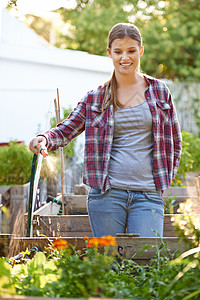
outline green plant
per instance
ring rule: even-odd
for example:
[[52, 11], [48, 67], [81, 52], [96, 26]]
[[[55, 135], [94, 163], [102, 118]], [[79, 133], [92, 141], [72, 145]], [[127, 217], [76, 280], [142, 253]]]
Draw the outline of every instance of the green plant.
[[[7, 288], [15, 288], [17, 295], [49, 297], [87, 298], [93, 296], [112, 298], [122, 298], [142, 300], [155, 299], [176, 300], [199, 299], [200, 288], [200, 264], [199, 247], [191, 250], [175, 257], [170, 253], [166, 243], [162, 240], [161, 245], [156, 247], [156, 253], [150, 264], [145, 266], [136, 264], [132, 259], [123, 258], [118, 256], [114, 248], [109, 249], [110, 245], [116, 245], [114, 237], [107, 237], [86, 239], [86, 247], [80, 251], [76, 251], [74, 247], [70, 247], [65, 240], [60, 239], [54, 240], [53, 244], [48, 250], [48, 256], [41, 252], [37, 253], [32, 259], [27, 260], [26, 264], [15, 264], [8, 275], [12, 273], [12, 278], [8, 280]], [[142, 251], [146, 251], [152, 245], [146, 245]], [[0, 277], [2, 272], [0, 267]]]
[[11, 269], [10, 267], [5, 260], [6, 259], [0, 258], [0, 296], [8, 295], [14, 295], [16, 293], [16, 289], [15, 289], [14, 285], [11, 285]]
[[174, 217], [174, 222], [173, 224], [178, 235], [181, 240], [182, 240], [192, 248], [195, 247], [199, 247], [200, 245], [200, 218], [194, 215], [194, 213], [192, 210], [192, 204], [191, 200], [188, 199], [185, 203], [180, 203], [178, 211], [180, 213]]
[[179, 203], [176, 203], [175, 197], [176, 199], [177, 194], [171, 197], [168, 197], [168, 200], [164, 202], [164, 209], [165, 207], [164, 213], [167, 214], [174, 214], [174, 210], [177, 206], [178, 208]]
[[200, 111], [199, 107], [200, 99], [197, 97], [195, 97], [191, 100], [193, 100], [192, 103], [193, 112], [195, 121], [198, 128], [198, 136], [200, 139]]
[[29, 296], [29, 295], [36, 296], [41, 296], [48, 295], [48, 288], [50, 288], [51, 283], [57, 281], [59, 277], [59, 273], [56, 270], [56, 265], [54, 260], [47, 260], [45, 254], [41, 252], [37, 252], [33, 259], [28, 260], [26, 264], [15, 264], [12, 270], [13, 279], [12, 283], [15, 287], [18, 295], [22, 295]]
[[22, 144], [17, 144], [17, 142], [13, 141], [9, 142], [9, 146], [5, 146], [0, 148], [0, 184], [3, 185], [20, 184], [24, 184], [28, 182], [30, 178], [30, 174], [32, 159], [32, 153], [33, 152], [29, 151], [28, 147], [21, 143]]
[[196, 136], [189, 132], [183, 131], [182, 134], [182, 142], [183, 140], [182, 147], [182, 151], [180, 163], [179, 168], [177, 174], [175, 178], [175, 182], [183, 178], [184, 179], [188, 172], [193, 171], [200, 171], [200, 157], [199, 153], [200, 145], [200, 138]]

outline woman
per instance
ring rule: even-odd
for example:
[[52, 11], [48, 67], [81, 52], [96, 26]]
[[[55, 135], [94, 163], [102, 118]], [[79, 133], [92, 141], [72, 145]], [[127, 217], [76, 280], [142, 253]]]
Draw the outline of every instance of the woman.
[[96, 91], [90, 91], [78, 104], [68, 118], [54, 128], [34, 138], [30, 143], [30, 149], [38, 155], [37, 145], [41, 142], [45, 144], [48, 151], [53, 151], [68, 144], [74, 138], [85, 130], [85, 143], [83, 177], [83, 182], [90, 187], [87, 204], [89, 219], [94, 236], [113, 235], [126, 232], [140, 234], [141, 237], [163, 236], [163, 225], [164, 213], [162, 193], [171, 184], [179, 165], [181, 150], [181, 134], [174, 106], [169, 91], [163, 82], [141, 73], [139, 68], [144, 49], [138, 28], [132, 24], [118, 23], [109, 32], [107, 53], [113, 61], [114, 69], [111, 79], [102, 86], [98, 87]]

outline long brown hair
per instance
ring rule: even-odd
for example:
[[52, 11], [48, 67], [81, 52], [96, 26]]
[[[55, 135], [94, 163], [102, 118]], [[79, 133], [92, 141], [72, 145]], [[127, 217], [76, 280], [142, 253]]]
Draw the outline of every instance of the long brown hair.
[[[142, 40], [141, 35], [139, 30], [135, 25], [128, 23], [119, 23], [115, 25], [114, 25], [110, 31], [108, 37], [108, 48], [111, 49], [113, 41], [116, 39], [120, 39], [125, 37], [129, 37], [137, 41], [140, 48], [142, 45]], [[119, 102], [117, 99], [117, 83], [115, 75], [115, 70], [114, 70], [110, 79], [107, 84], [104, 100], [102, 106], [102, 112], [106, 108], [108, 104], [113, 104], [114, 110], [117, 110], [117, 107], [123, 107]], [[137, 67], [137, 71], [139, 74], [140, 70], [140, 66]]]

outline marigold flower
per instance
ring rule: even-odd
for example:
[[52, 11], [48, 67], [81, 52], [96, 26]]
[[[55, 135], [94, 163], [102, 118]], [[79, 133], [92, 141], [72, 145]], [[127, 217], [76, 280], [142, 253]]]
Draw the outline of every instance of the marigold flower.
[[98, 247], [99, 243], [99, 238], [90, 238], [88, 241], [87, 247], [92, 247], [93, 246]]
[[106, 236], [102, 236], [100, 239], [100, 243], [102, 246], [106, 246], [110, 245], [113, 246], [117, 246], [116, 239], [116, 238], [110, 235]]
[[88, 241], [89, 240], [88, 236], [86, 236], [82, 239]]
[[88, 247], [96, 246], [94, 247], [102, 246], [100, 247], [107, 246], [117, 246], [116, 239], [116, 238], [110, 235], [106, 236], [103, 236], [99, 238], [92, 238], [88, 239], [88, 242], [87, 247]]
[[177, 180], [177, 185], [181, 185], [182, 183], [182, 181], [181, 180]]
[[56, 250], [60, 250], [68, 248], [68, 245], [66, 240], [59, 238], [57, 240], [56, 238], [53, 242], [53, 248], [58, 249]]

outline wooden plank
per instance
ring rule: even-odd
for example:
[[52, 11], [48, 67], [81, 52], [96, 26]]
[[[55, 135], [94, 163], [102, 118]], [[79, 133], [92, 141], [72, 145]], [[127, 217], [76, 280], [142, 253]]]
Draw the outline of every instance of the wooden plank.
[[[184, 202], [190, 198], [192, 200], [193, 206], [193, 211], [197, 213], [200, 213], [200, 201], [195, 193], [194, 188], [192, 188], [193, 192], [192, 196], [189, 197], [185, 188], [179, 188], [179, 190], [175, 190], [173, 196], [172, 194], [173, 189], [169, 192], [165, 194], [164, 194], [163, 198], [164, 202], [168, 203], [168, 198], [174, 196], [176, 191], [180, 193], [176, 195], [175, 204]], [[87, 210], [87, 206], [86, 208], [87, 202], [87, 195], [66, 195], [66, 200], [68, 203], [69, 207], [69, 211], [80, 211], [86, 212]], [[174, 211], [174, 213], [176, 213], [178, 207], [176, 207]], [[183, 191], [181, 190], [180, 189], [184, 189]]]
[[[59, 216], [55, 215], [51, 215], [49, 216], [34, 216], [34, 223], [33, 228], [34, 232], [34, 236], [38, 236], [41, 234], [48, 236], [83, 236], [87, 235], [91, 236], [92, 234], [90, 226], [89, 219], [87, 215], [63, 215]], [[164, 220], [164, 236], [167, 237], [176, 236], [173, 225], [171, 220], [174, 215], [165, 215]], [[195, 216], [200, 218], [200, 214], [195, 214]]]
[[54, 231], [71, 232], [78, 232], [76, 231], [85, 232], [90, 232], [91, 230], [89, 222], [89, 219], [87, 215], [61, 215], [59, 216], [41, 216], [37, 217], [38, 220], [36, 224], [34, 224], [34, 230], [40, 230], [40, 220], [44, 220], [42, 221], [49, 227], [50, 231]]
[[[162, 241], [160, 238], [134, 238], [119, 237], [121, 238], [117, 238], [117, 244], [123, 248], [122, 252], [124, 257], [133, 257], [135, 261], [136, 260], [147, 260], [152, 258], [155, 254], [158, 248], [162, 243]], [[163, 241], [167, 243], [167, 247], [170, 251], [172, 253], [178, 250], [181, 253], [189, 249], [188, 246], [183, 243], [184, 242], [179, 242], [177, 237], [164, 237]], [[138, 255], [146, 245], [151, 245], [153, 246], [145, 250], [139, 255]], [[162, 249], [161, 251], [164, 255], [165, 251], [166, 250]]]
[[[65, 201], [67, 204], [70, 213], [71, 212], [76, 211], [85, 212], [86, 214], [87, 208], [87, 195], [80, 195], [69, 194], [65, 195]], [[180, 194], [179, 196], [179, 194], [176, 196], [175, 203], [176, 204], [184, 202], [190, 198], [192, 201], [194, 208], [194, 212], [199, 213], [200, 213], [200, 199], [195, 195], [189, 197], [185, 191], [181, 191]], [[167, 192], [169, 193], [163, 196], [164, 202], [168, 203], [168, 198], [169, 198], [175, 195], [175, 193], [172, 195], [169, 194], [172, 192]], [[42, 209], [36, 211], [35, 214], [39, 215], [43, 214], [44, 208], [40, 208]], [[176, 207], [174, 213], [176, 213], [178, 207]], [[49, 212], [44, 213], [47, 215], [48, 213]], [[186, 188], [181, 188], [184, 189]]]
[[[0, 299], [11, 300], [73, 300], [71, 299], [76, 300], [81, 300], [79, 299], [86, 300], [94, 300], [98, 299], [96, 297], [82, 298], [54, 298], [44, 297], [46, 298], [42, 297], [34, 297], [28, 296], [30, 297], [24, 296], [1, 296]], [[102, 297], [99, 299], [104, 300], [113, 300], [116, 298], [102, 298]], [[124, 300], [126, 299], [122, 299], [118, 298], [118, 300]]]
[[0, 257], [6, 257], [8, 255], [9, 249], [10, 240], [12, 236], [13, 235], [7, 234], [0, 234]]
[[[50, 246], [52, 241], [58, 237], [30, 237], [13, 237], [10, 241], [10, 245], [9, 247], [10, 249], [8, 257], [12, 257], [23, 251], [26, 251], [27, 248], [30, 249], [35, 246], [37, 247], [39, 251], [43, 251], [45, 248]], [[82, 250], [85, 246], [85, 242], [82, 237], [63, 237], [64, 240], [68, 240], [66, 241], [73, 246], [78, 250]]]
[[178, 196], [190, 197], [197, 196], [197, 191], [195, 186], [191, 187], [171, 187], [165, 190], [163, 196], [167, 196], [171, 197], [175, 195], [176, 193], [177, 195]]
[[75, 210], [86, 211], [87, 195], [65, 195], [65, 201], [70, 204], [69, 205], [71, 208], [71, 210]]
[[[30, 297], [22, 296], [1, 296], [0, 299], [11, 300], [61, 300], [61, 298], [54, 298], [44, 297], [46, 298], [42, 297], [34, 297], [28, 296]], [[72, 300], [72, 298], [66, 298], [62, 298], [62, 300]], [[74, 300], [87, 299], [85, 298], [73, 298]], [[92, 298], [87, 298], [89, 299], [90, 299]], [[102, 297], [101, 299], [103, 299]]]
[[[178, 238], [174, 237], [169, 237], [161, 239], [159, 238], [151, 238], [129, 237], [116, 237], [117, 244], [122, 248], [122, 253], [124, 257], [128, 258], [132, 258], [136, 261], [145, 261], [151, 259], [155, 255], [156, 251], [161, 244], [162, 240], [167, 243], [167, 248], [171, 250], [169, 252], [173, 253], [178, 250], [180, 254], [188, 249], [188, 245], [187, 247], [183, 242], [179, 242]], [[55, 237], [48, 237], [50, 238], [42, 237], [26, 238], [14, 237], [12, 240], [12, 246], [15, 251], [16, 252], [9, 256], [10, 257], [16, 255], [21, 252], [26, 250], [27, 248], [30, 249], [34, 246], [38, 247], [39, 251], [43, 251], [47, 247], [50, 245], [50, 241], [54, 241]], [[63, 237], [68, 243], [75, 247], [76, 250], [83, 250], [85, 247], [85, 242], [82, 237]], [[138, 255], [141, 251], [146, 245], [153, 245], [145, 250], [139, 255]], [[164, 248], [160, 251], [165, 254]]]
[[57, 232], [57, 236], [55, 233], [55, 236], [66, 237], [82, 237], [86, 236], [90, 237], [94, 236], [92, 234], [92, 231], [87, 231], [89, 232], [83, 231], [85, 232], [81, 231], [83, 232], [79, 231], [75, 231], [77, 232]]

